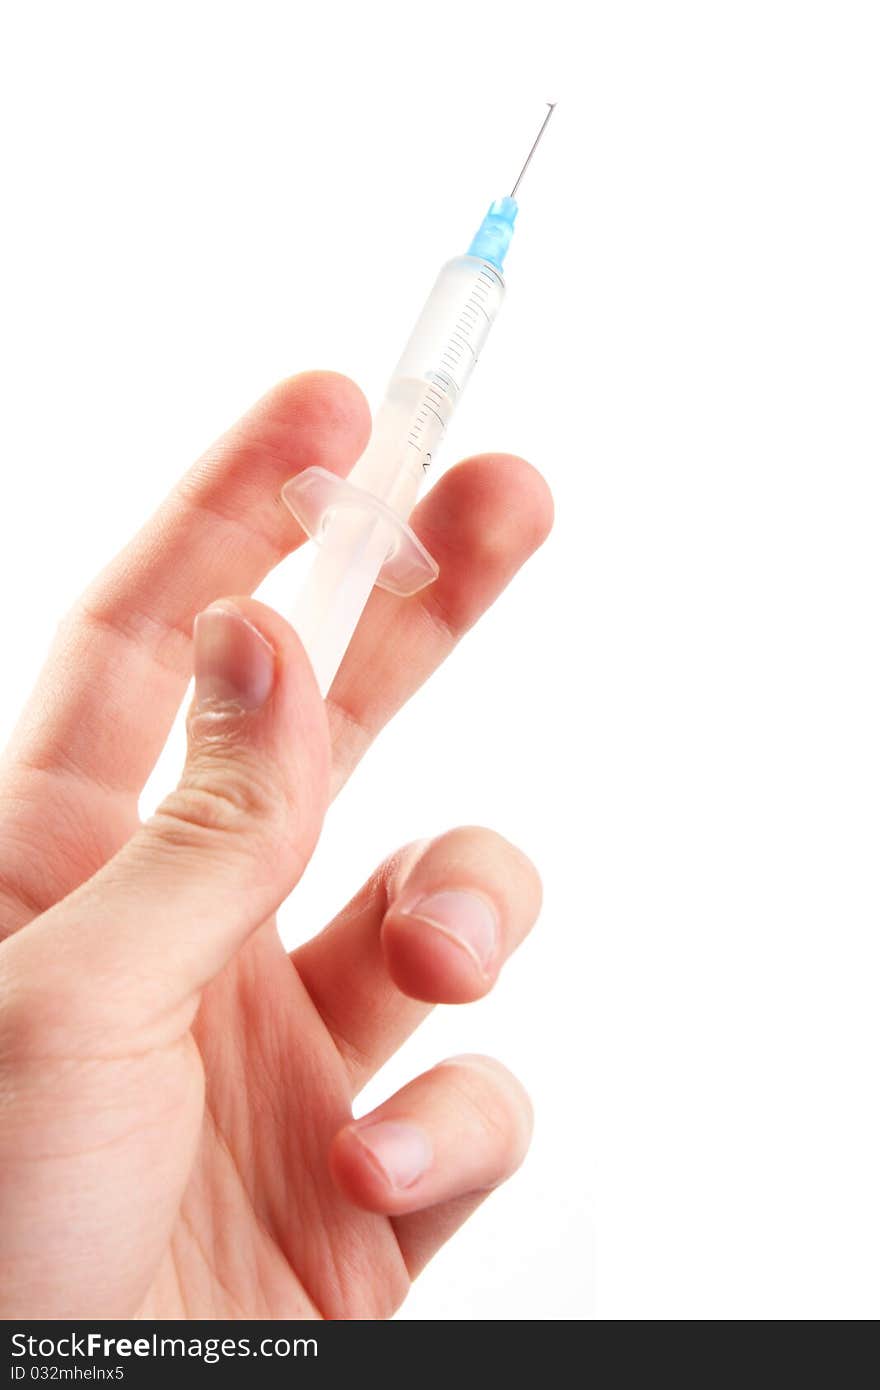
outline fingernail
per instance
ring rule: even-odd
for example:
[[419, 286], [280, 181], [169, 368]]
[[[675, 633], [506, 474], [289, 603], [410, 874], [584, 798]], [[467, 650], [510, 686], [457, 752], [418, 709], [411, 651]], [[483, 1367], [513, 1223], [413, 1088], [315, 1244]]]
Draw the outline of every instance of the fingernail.
[[496, 915], [488, 900], [466, 891], [446, 890], [424, 898], [405, 910], [405, 914], [428, 922], [467, 950], [482, 970], [486, 970], [495, 953], [498, 939], [498, 925]]
[[422, 1129], [410, 1123], [390, 1121], [377, 1121], [357, 1128], [354, 1132], [391, 1186], [395, 1188], [406, 1188], [412, 1186], [424, 1173], [430, 1164], [432, 1153], [428, 1138]]
[[275, 667], [275, 655], [273, 649], [257, 629], [234, 608], [222, 606], [211, 606], [197, 616], [194, 627], [194, 650], [195, 696], [198, 704], [235, 704], [246, 710], [256, 709], [264, 703], [272, 689]]

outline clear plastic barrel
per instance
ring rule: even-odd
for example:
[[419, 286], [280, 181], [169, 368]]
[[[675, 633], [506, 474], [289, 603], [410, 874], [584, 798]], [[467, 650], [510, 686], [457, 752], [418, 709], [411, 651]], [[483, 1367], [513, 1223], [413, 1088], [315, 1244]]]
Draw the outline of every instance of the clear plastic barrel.
[[375, 416], [370, 443], [349, 476], [350, 482], [371, 492], [405, 520], [411, 510], [425, 475], [428, 471], [504, 297], [504, 282], [498, 271], [485, 260], [463, 255], [444, 265], [392, 376], [384, 399]]
[[386, 586], [400, 593], [411, 592], [437, 575], [436, 566], [405, 524], [504, 297], [504, 281], [490, 263], [471, 255], [450, 260], [442, 269], [390, 381], [385, 398], [375, 415], [370, 443], [344, 483], [316, 467], [288, 482], [283, 493], [285, 501], [320, 547], [291, 618], [311, 658], [322, 693], [327, 693], [375, 582], [397, 567]]

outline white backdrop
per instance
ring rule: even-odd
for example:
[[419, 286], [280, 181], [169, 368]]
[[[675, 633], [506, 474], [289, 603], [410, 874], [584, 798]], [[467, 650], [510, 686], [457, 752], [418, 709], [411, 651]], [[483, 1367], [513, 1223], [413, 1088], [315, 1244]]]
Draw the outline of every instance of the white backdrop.
[[[450, 433], [444, 459], [493, 447], [523, 453], [546, 473], [558, 506], [553, 537], [444, 669], [383, 736], [330, 816], [320, 849], [284, 920], [292, 939], [319, 925], [398, 843], [466, 821], [496, 826], [534, 857], [546, 881], [543, 919], [485, 1003], [439, 1012], [370, 1090], [373, 1099], [448, 1052], [489, 1050], [518, 1071], [535, 1097], [538, 1127], [531, 1159], [421, 1278], [402, 1316], [425, 1318], [834, 1318], [878, 1315], [877, 1055], [878, 515], [878, 11], [874, 4], [783, 2], [466, 4], [94, 3], [7, 6], [2, 33], [2, 386], [4, 653], [0, 724], [7, 734], [62, 611], [208, 442], [279, 376], [317, 365], [349, 372], [375, 401], [440, 262], [464, 248], [490, 199], [507, 190], [548, 98], [560, 107], [523, 189], [504, 312]], [[179, 730], [148, 792], [153, 801], [177, 774]], [[289, 562], [265, 589], [283, 609], [298, 577]]]

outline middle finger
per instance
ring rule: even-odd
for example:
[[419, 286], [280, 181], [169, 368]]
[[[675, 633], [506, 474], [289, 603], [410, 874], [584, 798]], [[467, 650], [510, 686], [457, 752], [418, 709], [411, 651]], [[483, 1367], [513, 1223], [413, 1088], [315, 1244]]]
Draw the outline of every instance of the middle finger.
[[541, 883], [532, 863], [502, 836], [481, 827], [461, 827], [427, 844], [416, 844], [386, 863], [324, 931], [295, 951], [291, 958], [348, 1067], [355, 1093], [402, 1044], [438, 1002], [472, 1002], [490, 991], [505, 960], [527, 935], [539, 912]]

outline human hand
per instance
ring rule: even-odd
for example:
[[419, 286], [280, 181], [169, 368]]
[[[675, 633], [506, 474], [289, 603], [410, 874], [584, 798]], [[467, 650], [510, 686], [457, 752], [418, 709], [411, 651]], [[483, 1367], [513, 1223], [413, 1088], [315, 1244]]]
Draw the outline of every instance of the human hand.
[[[272, 915], [297, 882], [314, 847], [326, 806], [383, 725], [429, 675], [543, 539], [552, 520], [548, 490], [535, 471], [516, 457], [481, 456], [451, 469], [417, 508], [412, 524], [441, 564], [439, 581], [409, 601], [375, 590], [325, 706], [296, 635], [278, 615], [250, 598], [216, 601], [225, 592], [249, 593], [298, 540], [278, 493], [286, 477], [314, 463], [344, 473], [358, 457], [370, 426], [361, 394], [344, 378], [314, 372], [278, 386], [196, 465], [143, 530], [84, 595], [62, 627], [0, 774], [0, 1169], [0, 1317], [381, 1318], [396, 1309], [412, 1278], [490, 1190], [518, 1165], [528, 1141], [531, 1112], [520, 1086], [499, 1064], [483, 1058], [453, 1059], [418, 1078], [364, 1119], [351, 1121], [352, 1098], [438, 1002], [464, 1002], [484, 995], [537, 914], [540, 892], [535, 870], [513, 846], [487, 830], [467, 828], [406, 848], [388, 861], [324, 931], [288, 957]], [[197, 679], [182, 782], [147, 823], [138, 822], [137, 797], [161, 749], [193, 669]]]

